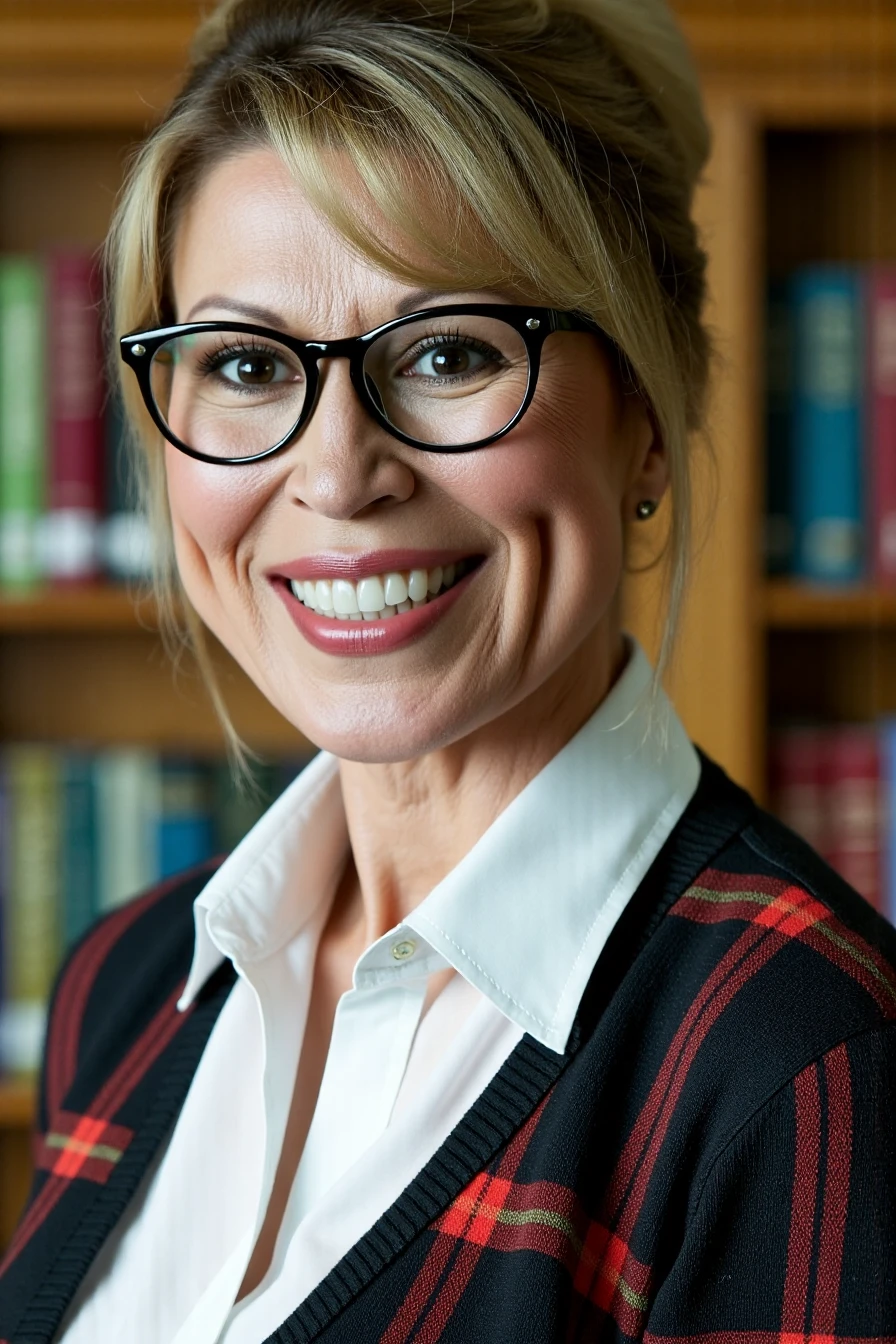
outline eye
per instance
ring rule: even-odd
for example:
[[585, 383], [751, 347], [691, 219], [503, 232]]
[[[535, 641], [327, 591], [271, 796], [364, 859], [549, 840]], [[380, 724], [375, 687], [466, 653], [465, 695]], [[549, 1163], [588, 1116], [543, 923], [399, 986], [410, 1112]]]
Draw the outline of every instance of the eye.
[[216, 370], [219, 376], [226, 381], [249, 387], [263, 386], [276, 382], [281, 382], [294, 377], [295, 371], [287, 367], [284, 362], [271, 354], [247, 351], [236, 356], [218, 361]]
[[408, 368], [408, 373], [432, 377], [456, 377], [476, 370], [488, 361], [487, 355], [482, 351], [457, 342], [439, 341], [416, 357]]

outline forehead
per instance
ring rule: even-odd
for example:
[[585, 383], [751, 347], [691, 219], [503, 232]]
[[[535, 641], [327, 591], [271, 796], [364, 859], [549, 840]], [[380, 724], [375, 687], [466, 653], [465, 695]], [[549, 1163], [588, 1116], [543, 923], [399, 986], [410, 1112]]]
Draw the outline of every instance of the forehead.
[[[360, 330], [390, 317], [398, 301], [415, 287], [377, 267], [352, 248], [336, 227], [314, 206], [294, 174], [273, 150], [255, 147], [221, 161], [209, 170], [183, 210], [175, 233], [171, 274], [177, 321], [183, 321], [210, 297], [227, 296], [283, 314], [292, 322], [314, 324], [318, 335], [345, 333], [347, 324]], [[386, 221], [342, 159], [333, 156], [332, 171], [338, 173], [354, 209], [365, 214], [367, 222], [395, 249], [407, 255], [413, 246]]]

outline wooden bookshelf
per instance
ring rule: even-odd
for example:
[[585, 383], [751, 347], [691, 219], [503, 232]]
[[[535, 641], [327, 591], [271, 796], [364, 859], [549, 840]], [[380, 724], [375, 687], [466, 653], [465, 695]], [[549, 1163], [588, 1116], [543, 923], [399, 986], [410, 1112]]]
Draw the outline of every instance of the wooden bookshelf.
[[[697, 462], [700, 550], [669, 688], [693, 738], [761, 799], [764, 795], [768, 725], [797, 706], [806, 712], [853, 717], [896, 706], [896, 594], [765, 582], [759, 551], [763, 491], [762, 320], [766, 269], [824, 257], [853, 260], [896, 255], [896, 9], [866, 0], [674, 0], [700, 66], [714, 137], [713, 155], [695, 204], [710, 258], [710, 319], [722, 357], [712, 407], [715, 477]], [[103, 235], [127, 157], [177, 85], [202, 0], [155, 0], [150, 7], [117, 0], [0, 0], [0, 250], [34, 250], [52, 242], [96, 243]], [[0, 739], [138, 741], [160, 747], [206, 749], [221, 743], [214, 715], [188, 666], [176, 680], [163, 660], [149, 602], [135, 604], [125, 591], [99, 586], [0, 598]], [[0, 1242], [8, 1236], [27, 1186], [27, 1132], [33, 1100], [28, 1084], [0, 1084]], [[237, 726], [252, 745], [269, 754], [288, 754], [297, 737], [221, 651], [218, 660]], [[658, 584], [650, 575], [627, 584], [626, 620], [652, 652], [658, 641]]]

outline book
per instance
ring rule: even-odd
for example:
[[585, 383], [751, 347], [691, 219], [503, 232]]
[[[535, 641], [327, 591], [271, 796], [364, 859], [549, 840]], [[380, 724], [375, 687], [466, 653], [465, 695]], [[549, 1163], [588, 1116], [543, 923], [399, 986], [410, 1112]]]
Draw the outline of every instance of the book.
[[856, 582], [864, 576], [864, 384], [863, 298], [860, 272], [855, 268], [830, 265], [802, 268], [791, 277], [794, 332], [794, 368], [792, 489], [795, 530], [794, 572], [804, 579], [829, 582]]
[[37, 531], [44, 504], [46, 452], [45, 371], [46, 364], [44, 270], [37, 259], [29, 256], [0, 256], [0, 585], [14, 589], [28, 589], [40, 580]]
[[137, 747], [116, 747], [99, 751], [95, 760], [97, 908], [100, 913], [113, 909], [151, 885], [157, 878], [157, 836], [160, 805], [160, 769], [158, 756], [150, 750]]
[[131, 444], [120, 393], [116, 386], [107, 390], [105, 413], [105, 516], [100, 525], [99, 547], [102, 563], [107, 574], [113, 580], [123, 582], [140, 582], [149, 578], [152, 570], [153, 546], [149, 521], [139, 504]]
[[826, 737], [824, 728], [816, 725], [794, 725], [779, 729], [772, 735], [770, 746], [770, 794], [772, 810], [781, 820], [810, 844], [819, 853], [823, 855], [827, 842], [826, 801]]
[[6, 749], [7, 813], [6, 899], [3, 906], [4, 995], [0, 1011], [0, 1064], [5, 1072], [27, 1074], [38, 1067], [42, 1048], [47, 1000], [61, 955], [59, 872], [59, 775], [57, 754], [51, 746], [23, 744]]
[[896, 266], [872, 266], [868, 276], [868, 452], [869, 484], [867, 499], [872, 577], [882, 587], [896, 587]]
[[881, 913], [885, 908], [883, 858], [884, 810], [882, 806], [880, 730], [875, 724], [834, 726], [826, 732], [825, 770], [825, 806], [826, 840], [822, 852], [830, 864]]
[[209, 770], [200, 762], [184, 758], [167, 758], [161, 762], [160, 781], [160, 804], [156, 836], [157, 850], [157, 877], [163, 879], [195, 866], [211, 858], [215, 852], [215, 828], [212, 810], [212, 796]]
[[105, 387], [100, 315], [100, 285], [96, 261], [90, 252], [70, 250], [51, 252], [46, 259], [47, 341], [49, 400], [47, 510], [39, 527], [41, 567], [45, 575], [55, 581], [94, 580], [99, 573], [98, 528], [103, 507], [104, 411]]

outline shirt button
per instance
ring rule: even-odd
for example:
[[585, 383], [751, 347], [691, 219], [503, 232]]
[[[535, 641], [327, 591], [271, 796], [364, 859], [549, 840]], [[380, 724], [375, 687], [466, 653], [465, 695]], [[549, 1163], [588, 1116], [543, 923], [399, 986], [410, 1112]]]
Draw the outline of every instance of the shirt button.
[[416, 949], [416, 943], [412, 940], [405, 940], [394, 944], [391, 950], [393, 958], [397, 961], [405, 961], [412, 957]]

